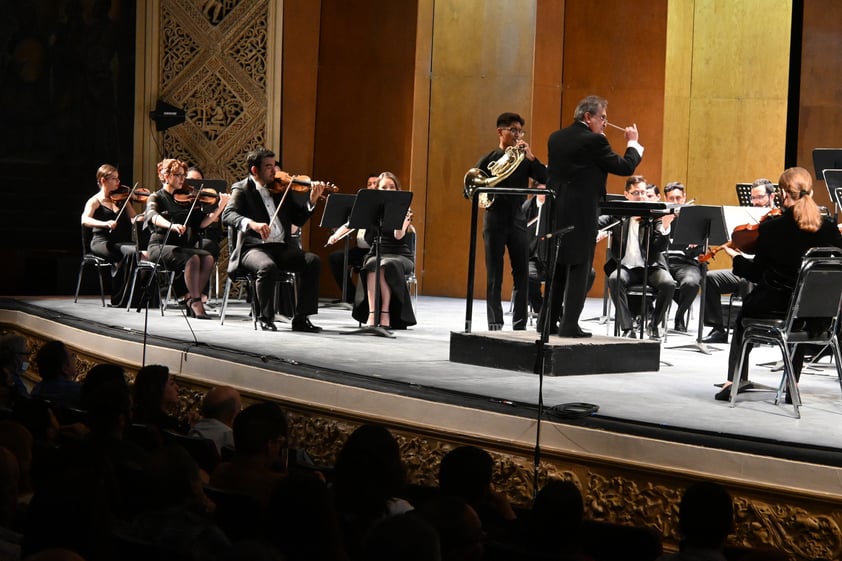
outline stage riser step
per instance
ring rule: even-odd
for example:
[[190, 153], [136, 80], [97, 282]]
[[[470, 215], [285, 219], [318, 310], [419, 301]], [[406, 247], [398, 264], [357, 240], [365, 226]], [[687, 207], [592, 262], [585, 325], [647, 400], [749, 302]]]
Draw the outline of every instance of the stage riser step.
[[[568, 339], [551, 336], [545, 347], [545, 364], [544, 371], [546, 375], [557, 376], [628, 372], [651, 372], [660, 370], [660, 343], [652, 340], [637, 340], [596, 336], [584, 339]], [[468, 333], [451, 332], [449, 360], [457, 363], [534, 373], [538, 346], [538, 334], [534, 332], [519, 332], [500, 331]]]

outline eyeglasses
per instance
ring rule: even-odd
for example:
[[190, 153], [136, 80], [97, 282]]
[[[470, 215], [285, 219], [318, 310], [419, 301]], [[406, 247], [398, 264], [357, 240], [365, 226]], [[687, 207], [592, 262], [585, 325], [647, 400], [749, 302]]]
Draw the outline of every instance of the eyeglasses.
[[602, 121], [603, 122], [607, 122], [607, 115], [598, 115], [591, 113], [592, 117], [593, 117]]
[[634, 190], [636, 191], [631, 191], [628, 193], [632, 196], [643, 196], [647, 195], [647, 191], [645, 190]]
[[179, 173], [175, 174], [169, 174], [173, 177], [179, 178], [180, 177], [186, 177], [186, 174], [182, 173]]
[[523, 129], [516, 128], [512, 127], [508, 127], [510, 128], [504, 128], [501, 130], [506, 130], [512, 133], [510, 134], [523, 136], [527, 132]]
[[749, 198], [752, 200], [761, 200], [768, 199], [769, 197], [769, 195], [765, 194], [763, 195], [753, 195]]

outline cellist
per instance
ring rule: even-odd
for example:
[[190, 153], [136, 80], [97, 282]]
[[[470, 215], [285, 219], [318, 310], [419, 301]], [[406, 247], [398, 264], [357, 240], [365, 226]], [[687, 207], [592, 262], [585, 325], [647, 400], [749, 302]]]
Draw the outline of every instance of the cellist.
[[[742, 252], [726, 246], [725, 251], [732, 256], [734, 274], [756, 283], [756, 287], [744, 300], [735, 328], [728, 360], [728, 380], [715, 398], [719, 400], [729, 400], [739, 358], [743, 332], [742, 317], [783, 317], [787, 313], [798, 276], [803, 256], [809, 248], [829, 246], [842, 247], [842, 237], [836, 225], [824, 220], [820, 211], [813, 198], [812, 177], [805, 168], [797, 167], [785, 170], [778, 181], [783, 212], [780, 217], [764, 221], [759, 225], [754, 258], [749, 260]], [[751, 388], [751, 384], [748, 380], [748, 361], [744, 362], [743, 371], [739, 373], [738, 393]], [[803, 355], [803, 351], [794, 357], [795, 377], [799, 379]]]

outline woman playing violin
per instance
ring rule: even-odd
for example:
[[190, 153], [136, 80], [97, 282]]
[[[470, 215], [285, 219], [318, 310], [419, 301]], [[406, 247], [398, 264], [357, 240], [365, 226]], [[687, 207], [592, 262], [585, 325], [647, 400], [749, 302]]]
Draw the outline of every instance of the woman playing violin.
[[206, 250], [191, 247], [189, 227], [195, 230], [208, 227], [216, 219], [208, 214], [202, 213], [192, 189], [184, 189], [187, 167], [184, 162], [174, 159], [166, 159], [158, 164], [158, 173], [163, 182], [163, 187], [149, 197], [145, 214], [152, 233], [150, 238], [148, 251], [151, 262], [160, 259], [168, 268], [179, 270], [183, 268], [187, 292], [185, 302], [188, 314], [199, 319], [210, 319], [205, 310], [201, 297], [202, 291], [207, 284], [214, 264], [214, 256]]
[[[361, 282], [358, 284], [356, 302], [352, 315], [357, 320], [371, 326], [378, 325], [385, 328], [402, 329], [417, 323], [412, 306], [405, 276], [414, 270], [414, 256], [409, 234], [415, 235], [410, 209], [400, 229], [382, 232], [381, 263], [379, 282], [380, 286], [381, 311], [379, 322], [375, 320], [375, 283], [370, 279], [376, 268], [376, 258], [374, 246], [374, 231], [367, 231], [365, 238], [372, 249], [364, 262], [361, 272]], [[379, 175], [378, 190], [400, 190], [400, 181], [392, 172], [384, 172]]]
[[128, 188], [120, 185], [119, 171], [114, 165], [104, 164], [97, 169], [96, 178], [99, 191], [87, 200], [81, 218], [81, 224], [93, 230], [90, 246], [91, 253], [112, 262], [112, 305], [117, 306], [125, 305], [124, 298], [127, 294], [125, 290], [131, 278], [131, 266], [134, 261], [135, 245], [132, 239], [132, 223], [136, 220], [142, 220], [143, 216], [136, 213], [133, 205], [127, 202], [127, 196], [119, 203], [115, 194], [119, 189], [128, 192]]
[[[730, 247], [725, 247], [725, 251], [733, 257], [733, 269], [735, 274], [757, 284], [756, 288], [746, 296], [736, 324], [729, 355], [728, 368], [728, 381], [716, 396], [717, 400], [730, 400], [731, 386], [739, 360], [743, 334], [742, 317], [777, 318], [785, 316], [790, 306], [790, 298], [796, 284], [803, 257], [807, 250], [814, 247], [834, 246], [842, 248], [842, 235], [834, 224], [824, 220], [818, 207], [812, 198], [813, 192], [811, 175], [805, 168], [796, 167], [785, 170], [778, 181], [783, 212], [780, 217], [768, 219], [760, 222], [753, 259], [746, 258], [743, 253]], [[748, 375], [748, 361], [744, 361], [743, 371], [739, 373], [739, 392], [749, 388]], [[803, 359], [803, 352], [794, 357], [795, 376], [798, 380]]]
[[[194, 233], [193, 246], [210, 252], [216, 262], [219, 257], [221, 240], [225, 237], [221, 227], [220, 217], [230, 198], [230, 194], [223, 192], [218, 193], [211, 189], [205, 189], [199, 196], [200, 211], [212, 220], [210, 224]], [[198, 166], [192, 166], [187, 171], [187, 179], [204, 180], [204, 173]], [[202, 301], [207, 304], [208, 285], [202, 291]]]

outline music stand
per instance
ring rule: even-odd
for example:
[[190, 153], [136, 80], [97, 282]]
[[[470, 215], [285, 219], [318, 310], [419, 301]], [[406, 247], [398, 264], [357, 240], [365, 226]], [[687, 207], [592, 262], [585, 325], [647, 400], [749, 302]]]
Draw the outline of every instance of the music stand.
[[834, 208], [835, 214], [838, 214], [842, 201], [840, 201], [840, 195], [842, 195], [842, 169], [825, 169], [823, 172], [824, 180], [826, 184], [831, 201], [834, 203]]
[[[729, 237], [726, 230], [724, 212], [723, 208], [719, 206], [697, 205], [688, 205], [682, 207], [679, 215], [673, 223], [673, 244], [683, 247], [703, 241], [704, 254], [708, 251], [710, 244], [720, 245], [728, 241]], [[670, 348], [681, 349], [687, 348], [711, 355], [711, 350], [722, 350], [703, 343], [704, 315], [704, 306], [706, 291], [706, 278], [708, 267], [706, 262], [701, 262], [701, 285], [697, 340], [695, 344], [672, 347]]]
[[344, 334], [372, 334], [392, 338], [396, 337], [393, 333], [380, 325], [381, 306], [380, 289], [381, 252], [382, 232], [386, 230], [396, 230], [401, 228], [406, 217], [413, 195], [410, 191], [396, 191], [363, 189], [358, 192], [348, 222], [348, 227], [355, 229], [372, 229], [375, 233], [375, 272], [374, 277], [375, 287], [374, 291], [375, 309], [373, 310], [376, 324], [372, 326], [364, 326]]
[[816, 180], [824, 180], [824, 171], [828, 169], [842, 169], [842, 148], [815, 148], [813, 151], [813, 161]]
[[[319, 225], [324, 228], [338, 228], [348, 223], [349, 218], [356, 199], [356, 195], [336, 193], [328, 195], [326, 201], [322, 217]], [[342, 286], [342, 295], [337, 306], [347, 309], [352, 309], [352, 306], [343, 301], [347, 292], [348, 264], [351, 232], [348, 232], [344, 237], [343, 273]]]
[[225, 193], [228, 189], [228, 183], [223, 179], [188, 179], [190, 178], [184, 180], [185, 184], [195, 189], [206, 189], [210, 188], [215, 190], [219, 193]]

